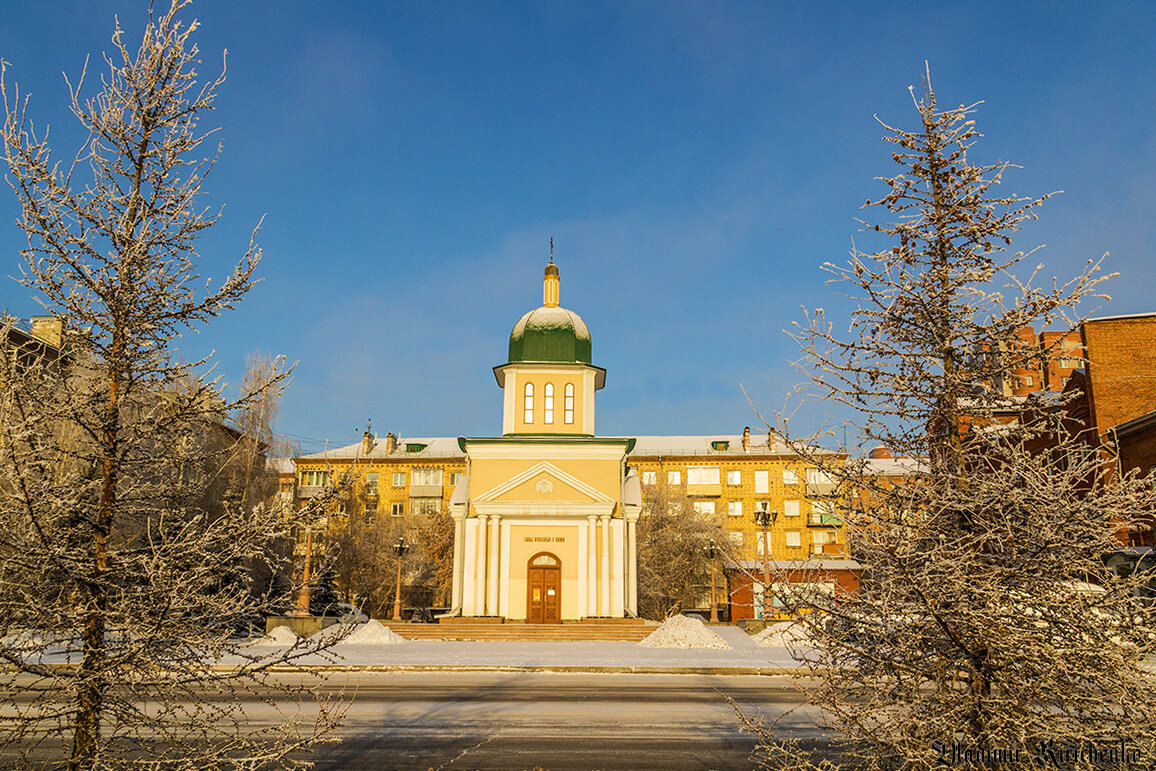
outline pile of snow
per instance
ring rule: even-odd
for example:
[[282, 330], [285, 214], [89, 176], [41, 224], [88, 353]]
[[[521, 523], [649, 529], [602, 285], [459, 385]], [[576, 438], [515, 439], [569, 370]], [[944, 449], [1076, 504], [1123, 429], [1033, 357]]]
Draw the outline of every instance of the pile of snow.
[[679, 615], [667, 619], [652, 633], [638, 644], [642, 646], [660, 648], [716, 648], [727, 649], [731, 647], [727, 642], [706, 627], [701, 620]]
[[752, 636], [752, 641], [756, 646], [765, 647], [783, 647], [810, 643], [811, 639], [809, 631], [803, 622], [795, 621], [788, 621], [771, 624], [758, 633]]
[[359, 625], [357, 629], [337, 643], [341, 645], [386, 645], [397, 644], [406, 642], [405, 638], [397, 634], [392, 629], [376, 620], [371, 620], [366, 623]]
[[299, 640], [298, 636], [287, 626], [281, 625], [271, 630], [268, 634], [255, 640], [251, 645], [274, 646], [291, 646], [296, 644]]

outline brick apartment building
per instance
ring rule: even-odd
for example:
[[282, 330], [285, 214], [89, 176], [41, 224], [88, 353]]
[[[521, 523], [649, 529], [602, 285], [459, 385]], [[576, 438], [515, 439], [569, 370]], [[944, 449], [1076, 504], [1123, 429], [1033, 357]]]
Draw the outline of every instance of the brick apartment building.
[[[1004, 384], [1003, 393], [1014, 398], [1040, 390], [1063, 391], [1071, 397], [1061, 408], [1068, 431], [1079, 434], [1090, 450], [1114, 450], [1115, 467], [1105, 470], [1110, 474], [1137, 471], [1156, 480], [1156, 313], [1090, 318], [1070, 332], [1044, 332], [1037, 335], [1029, 326], [1020, 330], [1008, 348], [1036, 361], [1014, 371], [1014, 382]], [[1156, 533], [1150, 528], [1121, 535], [1121, 540], [1134, 547], [1156, 547]]]

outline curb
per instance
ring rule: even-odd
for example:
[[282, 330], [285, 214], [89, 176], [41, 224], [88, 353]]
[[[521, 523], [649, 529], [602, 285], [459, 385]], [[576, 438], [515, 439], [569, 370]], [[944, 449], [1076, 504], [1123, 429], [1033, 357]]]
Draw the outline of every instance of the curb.
[[[265, 671], [274, 672], [502, 672], [549, 673], [632, 674], [716, 675], [737, 676], [776, 676], [805, 674], [807, 670], [803, 668], [773, 667], [654, 666], [643, 666], [519, 665], [478, 665], [427, 664], [376, 664], [354, 665], [331, 664], [327, 665], [280, 665], [268, 667]], [[214, 667], [214, 671], [232, 671], [232, 667]]]

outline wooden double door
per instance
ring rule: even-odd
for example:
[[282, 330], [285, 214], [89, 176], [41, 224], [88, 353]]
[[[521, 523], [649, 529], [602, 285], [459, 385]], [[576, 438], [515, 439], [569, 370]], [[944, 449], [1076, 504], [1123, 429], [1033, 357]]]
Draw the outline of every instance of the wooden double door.
[[529, 559], [528, 568], [527, 623], [561, 623], [561, 576], [560, 561], [553, 554], [541, 553]]

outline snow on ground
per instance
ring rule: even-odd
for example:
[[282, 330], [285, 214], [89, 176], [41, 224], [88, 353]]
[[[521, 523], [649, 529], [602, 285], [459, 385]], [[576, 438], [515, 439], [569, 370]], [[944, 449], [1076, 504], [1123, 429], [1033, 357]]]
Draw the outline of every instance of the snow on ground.
[[408, 642], [404, 638], [376, 620], [372, 620], [358, 626], [353, 632], [337, 643], [339, 645], [390, 645]]
[[752, 640], [755, 645], [761, 647], [781, 647], [785, 646], [807, 644], [811, 643], [811, 637], [805, 625], [801, 622], [786, 621], [768, 625], [764, 630], [752, 636]]
[[678, 614], [666, 620], [653, 632], [638, 644], [642, 646], [660, 648], [713, 648], [730, 649], [730, 645], [718, 635], [708, 629], [702, 621]]
[[249, 644], [253, 646], [291, 646], [295, 644], [299, 641], [299, 637], [287, 626], [282, 625], [274, 628], [266, 635], [257, 639]]

